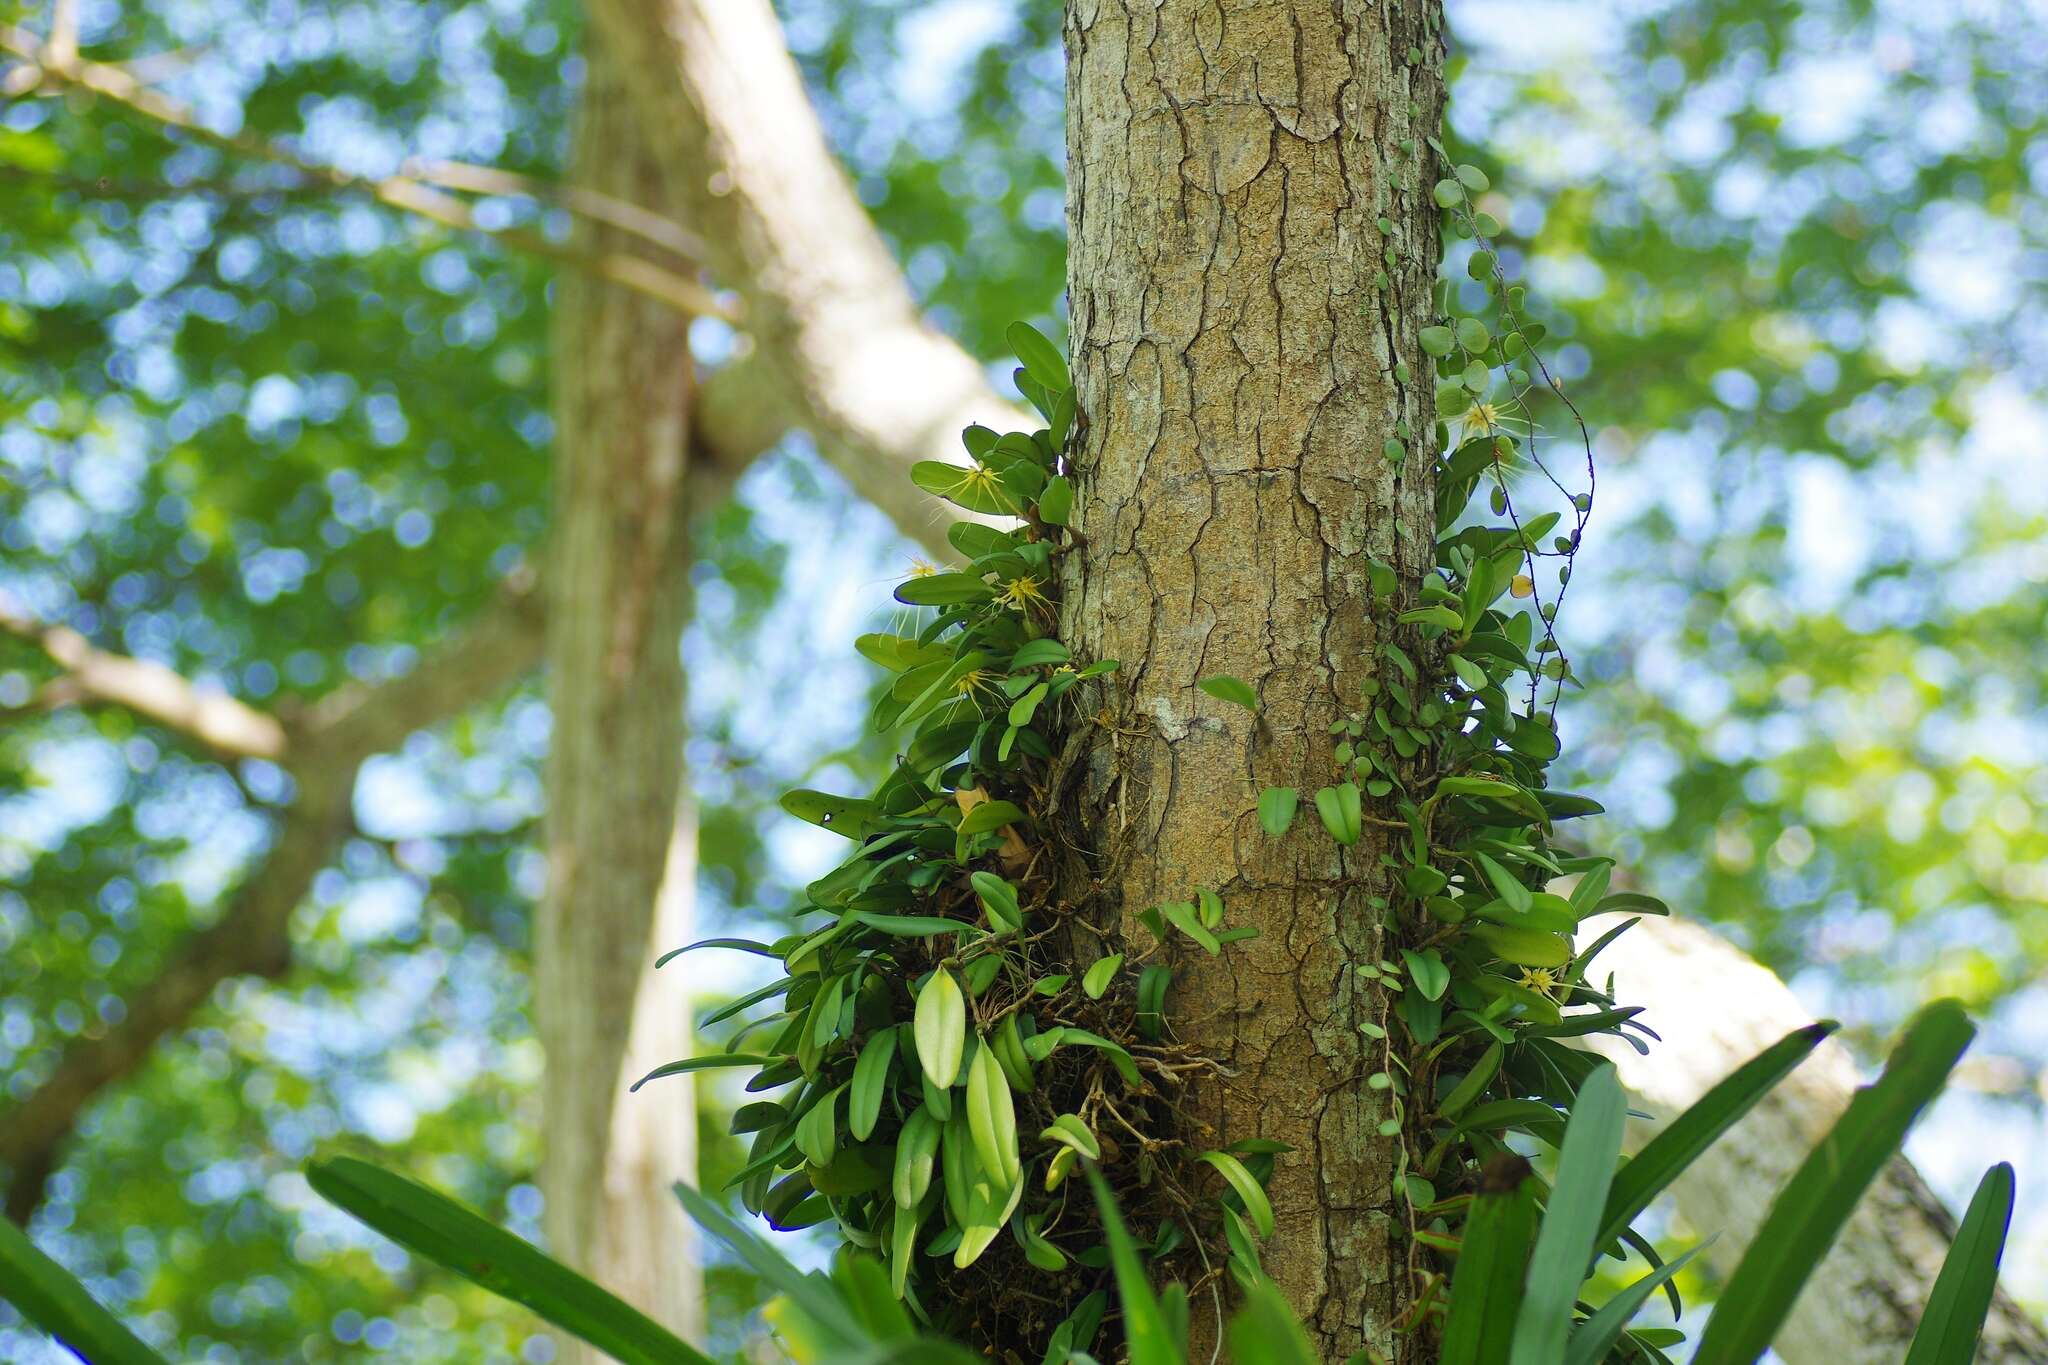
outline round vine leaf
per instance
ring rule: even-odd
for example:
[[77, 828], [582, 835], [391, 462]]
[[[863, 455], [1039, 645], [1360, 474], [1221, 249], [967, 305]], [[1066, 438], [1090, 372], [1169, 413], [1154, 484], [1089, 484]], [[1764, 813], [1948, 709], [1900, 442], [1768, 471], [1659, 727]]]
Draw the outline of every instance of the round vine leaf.
[[1455, 167], [1454, 174], [1456, 179], [1463, 188], [1475, 194], [1486, 191], [1490, 186], [1490, 180], [1480, 168], [1469, 164], [1460, 164]]
[[1447, 178], [1436, 182], [1432, 191], [1434, 200], [1440, 207], [1448, 209], [1456, 207], [1465, 201], [1465, 188], [1455, 179]]
[[1430, 326], [1421, 329], [1418, 335], [1418, 341], [1424, 351], [1432, 356], [1441, 357], [1449, 355], [1455, 343], [1454, 335], [1450, 328], [1442, 326]]

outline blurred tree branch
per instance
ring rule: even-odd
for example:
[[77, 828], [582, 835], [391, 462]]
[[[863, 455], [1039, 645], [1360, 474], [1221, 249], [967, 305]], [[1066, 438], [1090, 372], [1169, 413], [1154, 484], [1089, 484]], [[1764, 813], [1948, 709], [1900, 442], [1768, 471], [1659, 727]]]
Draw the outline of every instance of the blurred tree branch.
[[[495, 694], [531, 670], [539, 656], [542, 634], [540, 598], [531, 574], [510, 577], [493, 604], [400, 677], [340, 686], [289, 724], [225, 698], [209, 698], [234, 709], [236, 726], [264, 736], [264, 757], [280, 762], [298, 787], [268, 848], [232, 896], [218, 921], [190, 937], [148, 984], [126, 996], [127, 1016], [101, 1036], [75, 1042], [61, 1053], [49, 1078], [7, 1111], [0, 1133], [0, 1161], [10, 1172], [5, 1212], [20, 1222], [38, 1205], [61, 1146], [92, 1097], [139, 1066], [159, 1038], [181, 1026], [224, 980], [241, 975], [281, 976], [291, 962], [290, 916], [351, 825], [352, 795], [362, 762], [395, 746], [407, 735]], [[97, 699], [137, 705], [137, 713], [191, 735], [229, 757], [239, 752], [223, 743], [217, 708], [200, 707], [197, 717], [160, 703], [164, 695], [197, 691], [168, 669], [95, 651], [70, 631], [59, 647], [87, 660], [92, 678], [144, 676], [149, 687], [102, 691]]]
[[285, 755], [285, 728], [277, 719], [226, 694], [198, 687], [162, 664], [103, 651], [66, 626], [43, 626], [25, 615], [7, 599], [0, 596], [0, 628], [37, 646], [64, 671], [43, 685], [26, 705], [11, 709], [18, 712], [78, 705], [108, 704], [122, 706], [144, 718], [192, 737], [221, 758], [278, 760]]
[[689, 314], [739, 321], [732, 311], [700, 282], [647, 258], [616, 251], [582, 252], [527, 229], [494, 229], [479, 222], [469, 204], [429, 182], [499, 194], [514, 193], [548, 200], [680, 254], [694, 257], [696, 243], [681, 228], [639, 208], [593, 193], [564, 191], [521, 176], [451, 163], [417, 163], [404, 173], [383, 177], [360, 177], [302, 156], [283, 143], [254, 133], [225, 134], [208, 127], [193, 110], [151, 88], [126, 67], [78, 57], [73, 28], [68, 44], [60, 23], [47, 41], [18, 26], [0, 24], [0, 49], [23, 62], [0, 83], [0, 93], [19, 97], [48, 82], [75, 88], [115, 102], [151, 120], [229, 152], [285, 166], [316, 185], [365, 193], [385, 204], [460, 231], [479, 233], [514, 249], [578, 268]]

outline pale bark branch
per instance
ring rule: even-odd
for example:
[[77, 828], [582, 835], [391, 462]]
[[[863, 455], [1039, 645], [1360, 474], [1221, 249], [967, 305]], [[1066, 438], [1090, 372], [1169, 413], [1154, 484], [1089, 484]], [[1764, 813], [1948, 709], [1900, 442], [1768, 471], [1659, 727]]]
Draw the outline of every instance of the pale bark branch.
[[[390, 206], [459, 231], [480, 233], [513, 249], [587, 271], [685, 313], [738, 321], [737, 316], [702, 283], [644, 258], [619, 251], [584, 252], [558, 243], [526, 229], [492, 229], [478, 222], [466, 202], [427, 183], [422, 171], [431, 169], [432, 162], [412, 168], [414, 173], [377, 177], [359, 176], [305, 157], [283, 143], [254, 133], [224, 134], [206, 125], [191, 109], [153, 89], [122, 66], [83, 59], [17, 26], [0, 24], [0, 50], [20, 58], [38, 78], [56, 81], [113, 101], [167, 127], [229, 152], [278, 164], [329, 188], [362, 192]], [[560, 200], [572, 211], [618, 217], [616, 203], [568, 196]], [[19, 72], [9, 74], [9, 93], [19, 93], [24, 83]]]
[[193, 738], [223, 758], [282, 758], [286, 745], [285, 727], [275, 718], [224, 693], [197, 686], [163, 664], [100, 650], [71, 628], [37, 623], [0, 597], [0, 628], [37, 646], [64, 671], [42, 686], [24, 710], [100, 704], [117, 705]]
[[[643, 122], [670, 169], [673, 192], [704, 241], [711, 274], [741, 294], [753, 351], [748, 380], [776, 397], [753, 412], [780, 413], [812, 434], [822, 454], [860, 494], [934, 555], [954, 558], [937, 505], [906, 479], [911, 463], [954, 455], [960, 430], [974, 421], [1005, 428], [1021, 421], [1013, 406], [994, 394], [979, 364], [922, 317], [897, 266], [829, 148], [767, 0], [596, 0], [591, 17], [620, 55]], [[715, 414], [721, 394], [707, 385], [707, 412]]]

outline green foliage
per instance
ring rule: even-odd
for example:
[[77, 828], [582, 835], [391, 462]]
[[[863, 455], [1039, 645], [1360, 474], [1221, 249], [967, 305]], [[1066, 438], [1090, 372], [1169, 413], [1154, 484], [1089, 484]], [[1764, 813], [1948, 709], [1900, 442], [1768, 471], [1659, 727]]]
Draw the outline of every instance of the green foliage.
[[[892, 633], [863, 636], [859, 651], [893, 675], [871, 717], [878, 729], [900, 733], [901, 760], [870, 796], [855, 799], [799, 790], [782, 797], [785, 811], [852, 839], [852, 856], [808, 887], [800, 912], [826, 917], [774, 943], [706, 943], [780, 957], [786, 976], [735, 1004], [741, 1012], [773, 999], [775, 1012], [749, 1018], [739, 1036], [773, 1039], [764, 1054], [714, 1053], [673, 1066], [751, 1065], [751, 1091], [784, 1090], [745, 1113], [751, 1153], [735, 1180], [743, 1204], [783, 1229], [831, 1220], [849, 1244], [884, 1251], [891, 1287], [931, 1322], [953, 1322], [948, 1305], [966, 1291], [944, 1275], [1002, 1262], [976, 1280], [974, 1332], [1007, 1341], [1078, 1335], [1107, 1256], [1091, 1220], [1072, 1215], [1064, 1182], [1078, 1160], [1101, 1158], [1100, 1124], [1144, 1122], [1149, 1093], [1139, 1056], [1156, 1054], [1165, 971], [1149, 965], [1135, 983], [1119, 975], [1122, 954], [1104, 954], [1079, 975], [1055, 970], [1063, 928], [1040, 850], [1051, 811], [1044, 807], [1074, 689], [1116, 667], [1112, 660], [1079, 664], [1055, 637], [1054, 555], [1065, 542], [1065, 514], [1046, 516], [1074, 406], [1064, 357], [1038, 332], [1019, 323], [1009, 334], [1023, 364], [1017, 381], [1049, 425], [1030, 434], [968, 429], [966, 465], [924, 463], [911, 472], [918, 486], [970, 512], [1014, 517], [1015, 528], [963, 520], [950, 533], [962, 567], [914, 574], [895, 591], [903, 605], [928, 611]], [[1159, 905], [1149, 919], [1159, 937], [1178, 933], [1213, 954], [1224, 949], [1224, 904], [1206, 891], [1194, 902]], [[1234, 1152], [1210, 1151], [1198, 1159], [1219, 1174], [1232, 1207], [1268, 1236], [1274, 1222], [1256, 1171]], [[1203, 684], [1214, 696], [1255, 707], [1244, 683], [1222, 677]]]
[[0, 1218], [0, 1294], [31, 1320], [92, 1365], [163, 1365], [163, 1359], [96, 1302], [82, 1284], [64, 1268], [41, 1253], [13, 1223]]
[[[1489, 1164], [1464, 1227], [1442, 1340], [1446, 1365], [1479, 1365], [1498, 1360], [1592, 1365], [1601, 1360], [1666, 1360], [1659, 1345], [1625, 1330], [1628, 1320], [1699, 1248], [1690, 1249], [1579, 1317], [1587, 1269], [1617, 1236], [1598, 1212], [1608, 1193], [1621, 1127], [1621, 1100], [1611, 1067], [1603, 1065], [1587, 1075], [1562, 1143], [1555, 1182], [1545, 1198], [1523, 1159], [1504, 1153]], [[1973, 1031], [1954, 1002], [1938, 1002], [1918, 1015], [1895, 1050], [1883, 1078], [1861, 1094], [1781, 1191], [1711, 1314], [1693, 1360], [1749, 1363], [1761, 1356], [1808, 1277], [1825, 1257], [1855, 1201], [1899, 1147], [1907, 1126], [1944, 1083]], [[1994, 1167], [1935, 1289], [1921, 1331], [1945, 1346], [1929, 1346], [1923, 1359], [1968, 1360], [1991, 1293], [2011, 1187]], [[1708, 1136], [1669, 1147], [1646, 1179], [1650, 1188], [1623, 1201], [1648, 1203], [1727, 1127], [1731, 1093], [1725, 1086], [1675, 1121], [1672, 1130]], [[1749, 1063], [1746, 1083], [1759, 1094], [1783, 1078], [1782, 1044]], [[1796, 1035], [1786, 1042], [1810, 1046], [1819, 1039]]]
[[683, 1343], [618, 1298], [452, 1200], [420, 1184], [350, 1157], [313, 1163], [306, 1176], [315, 1191], [406, 1248], [464, 1275], [489, 1291], [529, 1308], [543, 1319], [596, 1346], [625, 1365], [710, 1365], [707, 1357]]
[[1977, 1341], [1997, 1285], [1997, 1273], [2013, 1208], [2014, 1176], [2011, 1165], [1999, 1162], [1988, 1170], [1976, 1190], [1934, 1284], [1904, 1365], [1966, 1365], [1976, 1358]]

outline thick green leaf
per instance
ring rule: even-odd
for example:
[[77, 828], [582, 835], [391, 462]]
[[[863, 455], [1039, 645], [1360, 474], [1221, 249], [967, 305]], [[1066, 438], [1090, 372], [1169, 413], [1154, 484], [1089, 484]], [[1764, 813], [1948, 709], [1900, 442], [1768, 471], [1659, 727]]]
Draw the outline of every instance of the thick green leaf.
[[1043, 638], [1026, 642], [1015, 651], [1010, 664], [1012, 669], [1068, 663], [1072, 655], [1064, 644], [1054, 639]]
[[1199, 1159], [1215, 1168], [1225, 1179], [1244, 1205], [1261, 1238], [1270, 1238], [1275, 1230], [1275, 1216], [1266, 1192], [1249, 1170], [1233, 1155], [1220, 1151], [1203, 1152]]
[[1291, 1307], [1271, 1280], [1258, 1277], [1247, 1286], [1239, 1310], [1231, 1320], [1227, 1332], [1232, 1365], [1317, 1365], [1315, 1356]]
[[1665, 1188], [1838, 1027], [1833, 1021], [1822, 1021], [1794, 1031], [1726, 1077], [1653, 1138], [1617, 1174], [1610, 1188], [1595, 1251], [1606, 1248]]
[[680, 1182], [672, 1188], [692, 1219], [729, 1248], [750, 1271], [802, 1313], [817, 1335], [820, 1348], [843, 1352], [850, 1356], [870, 1344], [868, 1334], [823, 1277], [801, 1271], [758, 1234], [733, 1219], [717, 1202]]
[[750, 940], [735, 938], [713, 938], [698, 941], [662, 954], [654, 964], [658, 968], [679, 956], [705, 948], [718, 948], [734, 950], [777, 959], [781, 959], [782, 953], [772, 946]]
[[0, 1295], [26, 1318], [91, 1365], [166, 1365], [165, 1361], [94, 1300], [83, 1284], [57, 1263], [43, 1254], [13, 1222], [0, 1218]]
[[1107, 989], [1123, 961], [1123, 954], [1118, 953], [1101, 958], [1091, 964], [1083, 977], [1082, 985], [1083, 993], [1091, 1000], [1100, 999]]
[[[960, 466], [938, 461], [921, 461], [911, 466], [911, 480], [922, 490], [972, 512], [983, 514], [1016, 516], [1019, 511], [1016, 499], [984, 468]], [[930, 582], [949, 575], [940, 574], [919, 579], [913, 578], [909, 583]]]
[[855, 1141], [867, 1141], [878, 1121], [883, 1099], [887, 1090], [889, 1070], [897, 1048], [898, 1032], [893, 1026], [879, 1030], [870, 1037], [857, 1060], [849, 1094], [848, 1128]]
[[1614, 1066], [1602, 1063], [1582, 1083], [1570, 1112], [1557, 1170], [1528, 1271], [1524, 1295], [1514, 1329], [1509, 1365], [1553, 1365], [1564, 1353], [1586, 1265], [1599, 1248], [1595, 1238], [1620, 1149], [1626, 1112], [1625, 1102]]
[[312, 1162], [305, 1173], [315, 1191], [400, 1245], [459, 1274], [492, 1293], [528, 1308], [540, 1317], [627, 1365], [710, 1365], [709, 1358], [680, 1341], [643, 1314], [513, 1234], [503, 1230], [435, 1190], [351, 1157]]
[[1362, 815], [1358, 789], [1355, 783], [1347, 783], [1320, 788], [1314, 796], [1319, 816], [1326, 830], [1335, 842], [1346, 847], [1357, 843], [1362, 831]]
[[963, 572], [946, 572], [914, 577], [906, 580], [897, 587], [894, 594], [897, 600], [909, 605], [951, 606], [989, 601], [995, 597], [996, 590], [977, 575]]
[[1256, 711], [1259, 704], [1257, 694], [1250, 685], [1232, 675], [1215, 675], [1200, 680], [1197, 685], [1199, 690], [1214, 698], [1235, 704], [1249, 710]]
[[1778, 1195], [1749, 1249], [1723, 1289], [1694, 1356], [1696, 1365], [1750, 1365], [1768, 1346], [1814, 1268], [1820, 1263], [1867, 1186], [1896, 1152], [1912, 1122], [1940, 1090], [1975, 1032], [1959, 1003], [1943, 999], [1926, 1007], [1912, 1020], [1877, 1082], [1858, 1091], [1841, 1117]]
[[1065, 358], [1053, 343], [1028, 323], [1018, 321], [1010, 324], [1005, 335], [1011, 349], [1029, 375], [1046, 389], [1053, 393], [1073, 387]]
[[1434, 1001], [1442, 997], [1450, 982], [1450, 972], [1435, 949], [1428, 949], [1418, 952], [1403, 948], [1401, 953], [1411, 980], [1426, 999]]
[[960, 833], [969, 835], [995, 830], [1024, 820], [1026, 816], [1022, 808], [1011, 802], [1003, 800], [988, 800], [976, 804], [963, 818], [959, 828]]
[[1221, 952], [1220, 942], [1210, 930], [1202, 923], [1193, 904], [1182, 902], [1173, 902], [1159, 907], [1166, 920], [1193, 940], [1213, 957]]
[[1038, 518], [1047, 525], [1066, 526], [1071, 518], [1074, 494], [1071, 481], [1063, 476], [1056, 476], [1048, 480], [1038, 499]]
[[2014, 1200], [2014, 1171], [2008, 1163], [1991, 1166], [1978, 1185], [1933, 1288], [1903, 1365], [1967, 1365], [1975, 1359], [1978, 1339], [1996, 1287], [1998, 1269], [2007, 1236]]
[[1258, 801], [1258, 817], [1262, 829], [1268, 836], [1278, 837], [1286, 833], [1291, 826], [1297, 812], [1300, 792], [1294, 787], [1268, 787], [1263, 790]]
[[942, 1091], [952, 1086], [958, 1075], [964, 1048], [966, 1025], [965, 998], [950, 970], [942, 965], [929, 976], [916, 1001], [913, 1018], [914, 1037], [922, 1070], [931, 1085]]
[[1510, 909], [1517, 912], [1526, 912], [1532, 905], [1532, 893], [1523, 883], [1496, 860], [1482, 852], [1474, 855], [1478, 864], [1501, 899], [1507, 902]]
[[983, 932], [979, 925], [940, 916], [892, 915], [857, 910], [852, 917], [854, 921], [894, 937], [933, 937], [949, 933], [963, 932], [978, 935]]
[[778, 803], [787, 813], [851, 839], [861, 839], [868, 831], [873, 808], [871, 801], [806, 789], [796, 789], [783, 794]]

